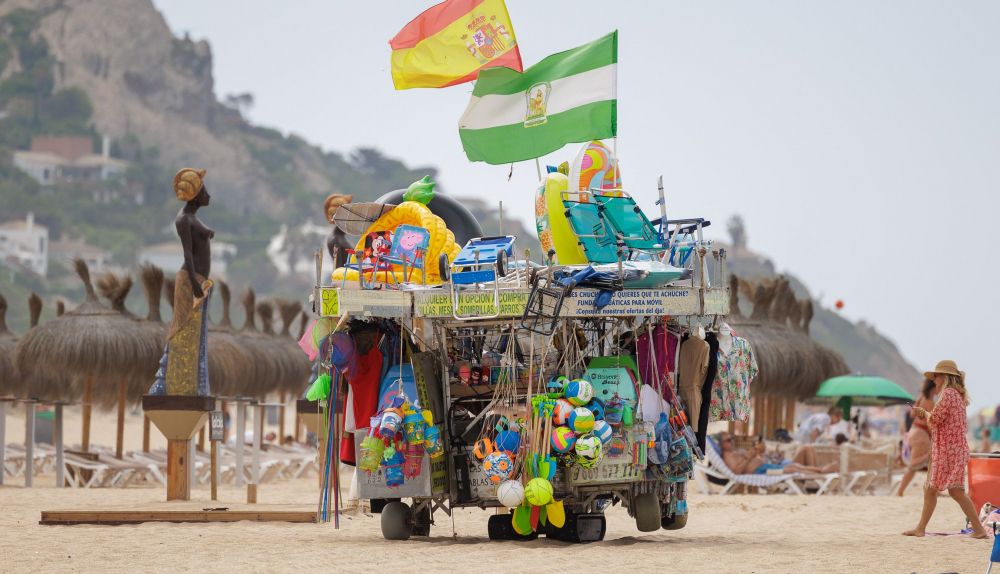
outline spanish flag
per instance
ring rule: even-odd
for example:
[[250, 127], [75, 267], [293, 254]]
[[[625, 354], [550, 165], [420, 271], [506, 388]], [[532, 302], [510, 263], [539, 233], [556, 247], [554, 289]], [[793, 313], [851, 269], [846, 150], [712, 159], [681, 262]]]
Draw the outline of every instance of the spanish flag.
[[441, 88], [474, 80], [481, 69], [500, 66], [522, 71], [522, 64], [510, 18], [503, 0], [447, 0], [428, 9], [406, 25], [389, 43], [392, 49], [391, 68], [394, 85], [397, 90], [422, 87]]

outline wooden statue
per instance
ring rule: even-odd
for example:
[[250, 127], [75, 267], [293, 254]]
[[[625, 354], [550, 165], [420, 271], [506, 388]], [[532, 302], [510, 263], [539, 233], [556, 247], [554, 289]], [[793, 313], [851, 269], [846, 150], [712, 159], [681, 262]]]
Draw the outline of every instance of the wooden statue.
[[326, 246], [336, 269], [342, 267], [346, 264], [348, 257], [347, 250], [352, 249], [353, 247], [342, 230], [334, 224], [334, 216], [338, 208], [344, 204], [351, 203], [353, 199], [353, 195], [331, 194], [326, 199], [324, 203], [324, 214], [327, 221], [333, 226], [326, 240]]

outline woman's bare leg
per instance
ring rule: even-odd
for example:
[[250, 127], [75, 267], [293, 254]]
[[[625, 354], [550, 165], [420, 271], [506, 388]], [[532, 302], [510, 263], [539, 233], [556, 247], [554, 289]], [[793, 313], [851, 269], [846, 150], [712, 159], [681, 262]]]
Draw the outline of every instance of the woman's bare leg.
[[914, 536], [921, 537], [925, 535], [927, 525], [934, 512], [937, 502], [938, 492], [934, 489], [924, 487], [924, 494], [923, 505], [920, 520], [916, 528], [904, 532], [903, 534], [907, 536]]
[[897, 496], [903, 497], [905, 491], [909, 484], [913, 479], [916, 473], [915, 469], [908, 468], [902, 478], [898, 489]]
[[969, 521], [973, 530], [972, 538], [987, 538], [987, 534], [980, 522], [973, 503], [963, 488], [950, 488], [948, 491], [952, 498], [957, 502]]

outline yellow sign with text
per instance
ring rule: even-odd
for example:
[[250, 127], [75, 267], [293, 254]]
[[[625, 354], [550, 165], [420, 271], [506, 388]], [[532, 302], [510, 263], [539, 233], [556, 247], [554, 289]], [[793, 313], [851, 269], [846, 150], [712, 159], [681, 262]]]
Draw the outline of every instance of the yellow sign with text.
[[321, 289], [321, 316], [328, 317], [337, 317], [340, 315], [339, 310], [339, 292], [335, 289]]

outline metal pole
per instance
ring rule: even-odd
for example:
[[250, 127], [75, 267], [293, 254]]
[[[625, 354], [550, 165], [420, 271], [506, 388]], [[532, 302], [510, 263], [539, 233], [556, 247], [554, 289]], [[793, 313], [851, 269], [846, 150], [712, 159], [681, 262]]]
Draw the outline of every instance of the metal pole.
[[235, 441], [236, 469], [235, 486], [243, 486], [245, 482], [244, 477], [244, 451], [246, 423], [246, 404], [245, 400], [241, 398], [237, 398], [237, 425]]
[[5, 469], [5, 449], [6, 439], [5, 435], [6, 417], [6, 401], [0, 400], [0, 486], [4, 485]]
[[263, 427], [263, 421], [262, 417], [264, 413], [264, 405], [257, 403], [255, 407], [253, 441], [252, 473], [254, 485], [259, 485], [260, 469], [261, 435]]
[[29, 400], [25, 402], [25, 457], [25, 471], [24, 479], [25, 487], [33, 487], [33, 482], [34, 467], [33, 460], [34, 451], [35, 419], [35, 401]]
[[499, 202], [499, 235], [504, 236], [503, 227], [503, 202], [501, 199]]
[[63, 415], [63, 403], [56, 403], [54, 407], [54, 426], [56, 457], [56, 488], [63, 488], [65, 484], [64, 474], [65, 470], [64, 468]]

